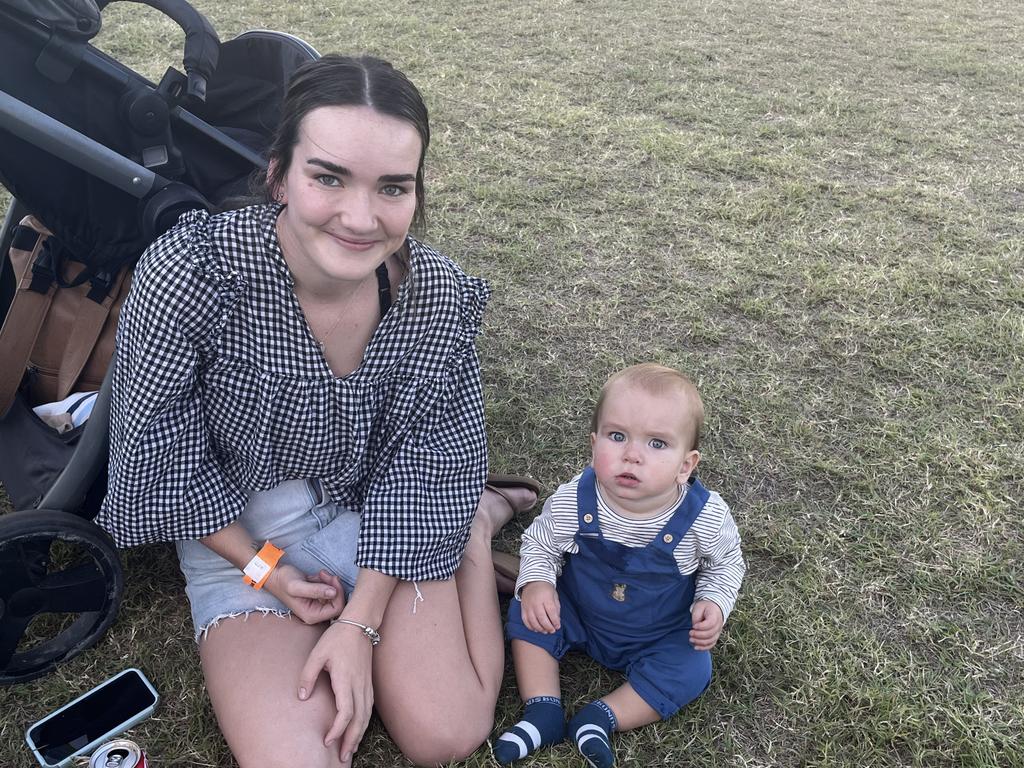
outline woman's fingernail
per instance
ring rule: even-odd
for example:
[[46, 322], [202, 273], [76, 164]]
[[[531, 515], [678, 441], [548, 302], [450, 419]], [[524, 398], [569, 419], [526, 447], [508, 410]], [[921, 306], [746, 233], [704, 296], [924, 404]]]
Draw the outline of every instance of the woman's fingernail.
[[307, 690], [304, 687], [299, 689], [299, 696], [300, 700], [306, 700], [308, 696]]

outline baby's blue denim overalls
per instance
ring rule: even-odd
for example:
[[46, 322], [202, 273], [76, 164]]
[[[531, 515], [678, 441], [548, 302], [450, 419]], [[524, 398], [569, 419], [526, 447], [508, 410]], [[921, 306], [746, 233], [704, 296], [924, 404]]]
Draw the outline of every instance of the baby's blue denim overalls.
[[604, 539], [600, 528], [594, 471], [588, 466], [579, 480], [577, 491], [579, 529], [575, 537], [580, 552], [568, 556], [557, 586], [561, 609], [561, 629], [550, 635], [529, 631], [522, 622], [520, 601], [513, 600], [509, 610], [508, 636], [542, 647], [558, 660], [569, 650], [582, 650], [603, 665], [624, 672], [633, 689], [665, 719], [704, 692], [712, 677], [710, 652], [694, 650], [687, 635], [692, 626], [690, 607], [694, 599], [696, 574], [681, 575], [672, 553], [703, 508], [710, 494], [699, 481], [692, 477], [684, 498], [662, 530], [645, 547], [630, 547]]

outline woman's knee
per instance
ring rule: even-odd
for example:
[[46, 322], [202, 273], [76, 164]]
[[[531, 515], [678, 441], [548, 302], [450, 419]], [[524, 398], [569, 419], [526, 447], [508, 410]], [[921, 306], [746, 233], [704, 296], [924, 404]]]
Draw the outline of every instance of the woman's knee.
[[419, 766], [432, 766], [465, 759], [476, 751], [488, 737], [493, 727], [493, 710], [488, 718], [477, 713], [471, 717], [464, 717], [448, 712], [437, 712], [434, 717], [421, 718], [414, 722], [406, 722], [402, 727], [389, 729], [390, 735], [408, 760]]
[[267, 768], [271, 766], [300, 766], [314, 768], [342, 768], [337, 743], [326, 749], [318, 739], [316, 742], [301, 745], [280, 742], [263, 744], [258, 750], [250, 750], [243, 747], [235, 749], [236, 745], [231, 745], [234, 756], [240, 768]]

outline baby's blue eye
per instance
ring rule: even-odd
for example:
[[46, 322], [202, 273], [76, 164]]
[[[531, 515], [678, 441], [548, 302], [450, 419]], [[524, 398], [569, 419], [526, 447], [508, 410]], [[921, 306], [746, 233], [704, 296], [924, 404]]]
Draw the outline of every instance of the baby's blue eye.
[[625, 442], [625, 437], [623, 433], [615, 431], [611, 431], [607, 437], [614, 442]]
[[657, 439], [652, 439], [649, 444], [653, 449], [660, 450], [666, 448], [667, 444], [663, 440]]

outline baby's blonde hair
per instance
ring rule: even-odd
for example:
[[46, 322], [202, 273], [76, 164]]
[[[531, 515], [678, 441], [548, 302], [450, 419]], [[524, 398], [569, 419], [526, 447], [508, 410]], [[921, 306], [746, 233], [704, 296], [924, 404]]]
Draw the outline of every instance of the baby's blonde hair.
[[673, 368], [653, 363], [644, 363], [624, 368], [611, 375], [602, 387], [592, 415], [591, 430], [596, 434], [601, 413], [607, 394], [614, 385], [619, 382], [638, 387], [655, 396], [659, 396], [675, 392], [682, 394], [687, 402], [688, 418], [690, 422], [692, 438], [691, 450], [698, 450], [704, 422], [704, 407], [698, 390], [689, 377]]

